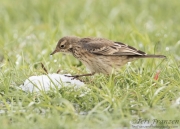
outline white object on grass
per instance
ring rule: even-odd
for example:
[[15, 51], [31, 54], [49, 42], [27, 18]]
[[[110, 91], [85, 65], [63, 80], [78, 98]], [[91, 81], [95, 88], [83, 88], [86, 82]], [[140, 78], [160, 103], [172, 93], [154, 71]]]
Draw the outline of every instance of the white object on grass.
[[[79, 88], [85, 85], [84, 83], [79, 80], [74, 79], [71, 77], [66, 76], [61, 74], [54, 74], [56, 73], [52, 74], [42, 75], [36, 76], [32, 76], [25, 80], [24, 84], [19, 87], [24, 91], [33, 93], [31, 92], [46, 91], [47, 91], [51, 89], [52, 88], [57, 88], [59, 89], [64, 86], [74, 86], [75, 88]], [[69, 73], [68, 75], [70, 75]]]

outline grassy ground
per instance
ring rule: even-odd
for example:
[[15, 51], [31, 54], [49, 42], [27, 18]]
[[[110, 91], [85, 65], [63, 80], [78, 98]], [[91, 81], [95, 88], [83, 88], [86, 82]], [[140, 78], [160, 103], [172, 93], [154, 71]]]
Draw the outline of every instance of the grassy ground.
[[[30, 0], [1, 0], [0, 9], [0, 128], [5, 129], [9, 129], [22, 128], [26, 129], [31, 128], [53, 129], [60, 128], [64, 129], [75, 128], [85, 129], [86, 128], [123, 128], [121, 127], [133, 128], [131, 122], [137, 123], [138, 119], [154, 121], [154, 119], [161, 120], [176, 120], [180, 121], [180, 105], [176, 104], [177, 100], [180, 96], [180, 36], [180, 15], [179, 0], [174, 0], [170, 1], [166, 0], [114, 0], [110, 2], [109, 0], [80, 0], [76, 1], [66, 0], [48, 0], [44, 1]], [[60, 68], [62, 73], [67, 73], [78, 74], [86, 72], [85, 67], [78, 61], [71, 56], [65, 56], [61, 54], [57, 54], [51, 59], [49, 55], [55, 47], [56, 43], [61, 37], [67, 35], [74, 35], [82, 37], [90, 36], [95, 37], [102, 37], [126, 43], [149, 53], [154, 54], [163, 54], [167, 56], [167, 60], [157, 59], [141, 59], [133, 63], [122, 68], [121, 72], [113, 76], [107, 77], [103, 75], [97, 75], [93, 77], [86, 78], [87, 85], [91, 90], [88, 94], [82, 97], [80, 96], [81, 89], [77, 91], [67, 88], [63, 88], [58, 91], [53, 89], [47, 93], [36, 94], [26, 93], [16, 88], [29, 76], [42, 74], [43, 70], [38, 63], [42, 62], [50, 73], [54, 73]], [[161, 71], [157, 82], [153, 79], [158, 69]], [[180, 122], [177, 124], [168, 124], [170, 126], [179, 126], [175, 128], [180, 128]], [[163, 126], [167, 126], [167, 124], [157, 123], [157, 125]]]

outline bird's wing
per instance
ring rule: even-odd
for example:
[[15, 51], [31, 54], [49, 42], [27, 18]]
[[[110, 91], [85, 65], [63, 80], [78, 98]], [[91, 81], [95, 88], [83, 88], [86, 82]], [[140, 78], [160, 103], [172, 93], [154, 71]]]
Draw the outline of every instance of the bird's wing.
[[85, 49], [90, 52], [94, 54], [103, 55], [127, 55], [125, 56], [132, 55], [146, 55], [146, 53], [142, 51], [138, 50], [133, 47], [127, 45], [120, 42], [114, 42], [106, 39], [100, 38], [84, 38], [80, 40], [80, 42], [82, 45], [83, 49]]

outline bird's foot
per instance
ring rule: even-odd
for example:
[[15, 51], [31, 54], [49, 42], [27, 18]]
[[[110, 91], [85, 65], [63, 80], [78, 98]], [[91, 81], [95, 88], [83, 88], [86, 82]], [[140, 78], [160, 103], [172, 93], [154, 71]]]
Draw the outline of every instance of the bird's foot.
[[92, 73], [79, 75], [64, 75], [67, 77], [72, 77], [72, 79], [76, 79], [80, 77], [87, 76], [91, 76], [95, 74], [95, 72]]

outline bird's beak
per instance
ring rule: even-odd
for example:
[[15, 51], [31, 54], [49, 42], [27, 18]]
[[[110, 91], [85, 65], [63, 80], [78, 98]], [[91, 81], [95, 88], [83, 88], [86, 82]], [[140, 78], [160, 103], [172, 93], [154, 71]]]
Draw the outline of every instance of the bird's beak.
[[57, 52], [59, 51], [56, 49], [49, 55], [52, 55], [56, 53]]

